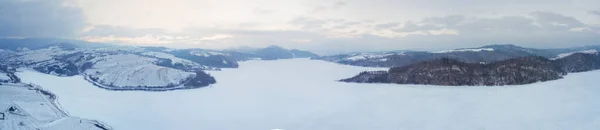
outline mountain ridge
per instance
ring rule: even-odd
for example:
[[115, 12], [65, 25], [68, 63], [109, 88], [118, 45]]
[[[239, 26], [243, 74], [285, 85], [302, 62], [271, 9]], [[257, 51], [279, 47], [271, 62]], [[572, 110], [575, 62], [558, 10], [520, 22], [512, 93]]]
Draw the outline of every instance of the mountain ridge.
[[464, 48], [441, 51], [434, 52], [422, 51], [382, 52], [356, 53], [342, 54], [310, 58], [314, 60], [321, 60], [343, 64], [356, 66], [371, 67], [395, 67], [402, 66], [418, 62], [442, 58], [451, 58], [470, 63], [486, 63], [514, 58], [530, 56], [542, 56], [546, 58], [555, 58], [562, 54], [578, 51], [589, 50], [600, 50], [600, 46], [594, 46], [576, 47], [566, 48], [544, 49], [526, 48], [511, 44], [499, 44], [495, 45], [488, 45], [475, 48]]

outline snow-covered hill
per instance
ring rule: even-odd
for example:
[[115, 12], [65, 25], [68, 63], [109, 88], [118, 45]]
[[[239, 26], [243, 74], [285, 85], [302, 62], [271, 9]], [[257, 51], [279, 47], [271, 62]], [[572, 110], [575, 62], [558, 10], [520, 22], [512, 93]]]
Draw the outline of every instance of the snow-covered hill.
[[194, 73], [176, 69], [156, 65], [157, 59], [143, 57], [131, 54], [121, 54], [117, 55], [112, 55], [93, 59], [92, 61], [94, 65], [85, 71], [84, 75], [92, 81], [106, 88], [118, 90], [125, 89], [125, 90], [132, 89], [142, 89], [163, 88], [167, 88], [179, 86], [195, 76]]
[[[1, 65], [8, 66], [12, 68], [29, 68], [43, 73], [61, 76], [85, 75], [88, 80], [101, 87], [114, 90], [139, 90], [158, 91], [204, 87], [202, 86], [190, 86], [189, 82], [201, 82], [195, 80], [202, 79], [209, 81], [214, 81], [214, 79], [200, 78], [195, 78], [197, 71], [208, 70], [218, 70], [221, 68], [213, 66], [214, 64], [207, 61], [195, 61], [176, 56], [165, 51], [156, 51], [140, 47], [117, 47], [95, 48], [79, 48], [76, 46], [65, 43], [61, 43], [42, 48], [20, 51], [3, 51], [1, 56], [5, 58]], [[225, 57], [209, 55], [212, 59], [212, 62], [217, 62], [221, 64], [224, 62], [237, 65], [237, 61], [232, 61]]]
[[558, 54], [555, 58], [552, 59], [560, 59], [571, 55], [577, 53], [595, 54], [597, 54], [599, 51], [595, 49], [591, 49], [593, 50], [586, 50], [580, 51], [570, 52]]
[[74, 117], [73, 117], [68, 114], [60, 107], [56, 101], [56, 96], [48, 91], [42, 89], [38, 86], [23, 84], [5, 84], [0, 86], [0, 130], [110, 130], [111, 128], [101, 122]]

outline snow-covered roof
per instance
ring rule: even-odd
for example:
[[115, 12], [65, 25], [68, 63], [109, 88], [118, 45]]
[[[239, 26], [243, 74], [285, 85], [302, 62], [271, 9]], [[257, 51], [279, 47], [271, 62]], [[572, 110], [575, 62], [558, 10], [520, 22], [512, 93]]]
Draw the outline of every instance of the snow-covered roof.
[[61, 116], [56, 113], [55, 112], [52, 108], [50, 108], [49, 104], [44, 103], [46, 102], [29, 102], [17, 101], [13, 101], [14, 104], [20, 108], [26, 113], [27, 113], [32, 117], [39, 121], [50, 121], [55, 120], [61, 117]]

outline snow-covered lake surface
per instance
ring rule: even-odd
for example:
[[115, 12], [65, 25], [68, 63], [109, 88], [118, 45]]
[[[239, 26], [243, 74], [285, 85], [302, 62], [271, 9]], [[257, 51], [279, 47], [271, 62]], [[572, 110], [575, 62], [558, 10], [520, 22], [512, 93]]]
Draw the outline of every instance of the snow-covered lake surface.
[[561, 80], [521, 86], [495, 87], [457, 87], [378, 84], [357, 84], [334, 82], [336, 80], [353, 76], [361, 71], [374, 69], [349, 66], [308, 59], [295, 59], [289, 60], [240, 62], [240, 68], [209, 72], [216, 77], [218, 83], [208, 88], [163, 92], [109, 91], [93, 86], [81, 77], [58, 77], [30, 71], [25, 71], [18, 74], [24, 81], [41, 85], [58, 95], [58, 100], [71, 115], [103, 121], [117, 130], [199, 130], [203, 129], [214, 130], [269, 130], [274, 129], [297, 130], [474, 130], [600, 130], [600, 86], [597, 80], [600, 75], [600, 71], [572, 74]]

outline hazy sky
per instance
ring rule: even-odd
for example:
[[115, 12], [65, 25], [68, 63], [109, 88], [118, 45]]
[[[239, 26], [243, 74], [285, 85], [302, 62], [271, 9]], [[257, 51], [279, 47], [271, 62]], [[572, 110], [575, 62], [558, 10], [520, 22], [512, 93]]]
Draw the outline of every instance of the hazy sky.
[[240, 46], [261, 47], [273, 45], [323, 52], [365, 51], [415, 49], [426, 49], [430, 50], [478, 46], [492, 44], [514, 44], [530, 47], [551, 48], [600, 44], [600, 0], [594, 0], [330, 0], [151, 0], [0, 0], [0, 37], [50, 37], [71, 38], [102, 42], [110, 42], [137, 45], [162, 46], [181, 48], [199, 48], [220, 49]]

